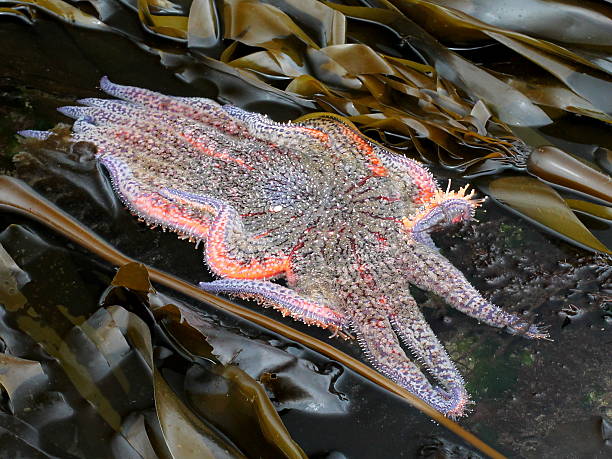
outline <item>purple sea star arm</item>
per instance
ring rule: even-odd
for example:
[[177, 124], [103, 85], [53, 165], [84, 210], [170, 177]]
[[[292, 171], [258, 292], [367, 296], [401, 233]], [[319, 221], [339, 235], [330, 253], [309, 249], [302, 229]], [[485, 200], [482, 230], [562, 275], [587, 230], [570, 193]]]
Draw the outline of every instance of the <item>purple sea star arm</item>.
[[[95, 125], [126, 125], [128, 122], [138, 126], [138, 120], [144, 119], [145, 116], [150, 116], [151, 112], [137, 106], [119, 101], [103, 99], [90, 99], [83, 102], [90, 102], [91, 106], [66, 106], [58, 108], [58, 111], [66, 116], [76, 119], [84, 119]], [[159, 113], [160, 120], [166, 121], [165, 117], [163, 113]]]
[[46, 140], [52, 133], [51, 131], [29, 130], [22, 130], [17, 133], [23, 137], [37, 139], [40, 140]]
[[438, 251], [439, 249], [435, 244], [432, 239], [430, 234], [426, 231], [414, 231], [413, 229], [412, 235], [413, 239], [418, 242], [431, 248], [434, 250]]
[[432, 385], [419, 369], [405, 354], [396, 335], [392, 330], [389, 320], [382, 312], [369, 314], [361, 310], [352, 315], [352, 327], [361, 347], [373, 366], [380, 372], [396, 382], [441, 412], [450, 416], [461, 415], [466, 402], [465, 391], [462, 387], [458, 388], [443, 389]]
[[268, 281], [223, 279], [217, 281], [199, 284], [200, 288], [211, 293], [226, 293], [244, 298], [255, 299], [265, 306], [271, 306], [281, 312], [284, 316], [288, 315], [295, 319], [324, 328], [329, 328], [337, 332], [348, 329], [348, 324], [345, 316], [335, 311], [330, 307], [302, 296], [290, 289]]
[[238, 107], [227, 105], [222, 107], [233, 119], [241, 121], [252, 136], [271, 143], [288, 148], [297, 148], [299, 149], [312, 148], [320, 149], [327, 146], [328, 136], [320, 130], [303, 126], [289, 122], [285, 123], [275, 122], [265, 115], [246, 111]]
[[417, 304], [413, 300], [408, 304], [403, 305], [395, 310], [390, 316], [391, 325], [403, 343], [407, 345], [416, 358], [423, 364], [428, 371], [439, 383], [443, 385], [447, 392], [454, 392], [457, 398], [456, 407], [452, 415], [460, 415], [465, 407], [469, 402], [469, 396], [464, 386], [464, 380], [445, 350], [427, 323]]
[[520, 334], [529, 338], [547, 338], [548, 334], [536, 325], [527, 322], [515, 315], [507, 312], [483, 298], [480, 294], [467, 280], [462, 273], [445, 258], [434, 250], [421, 244], [413, 243], [411, 248], [414, 258], [407, 273], [408, 280], [416, 286], [432, 292], [442, 297], [452, 306], [465, 314], [494, 327], [505, 328], [512, 333]]
[[431, 237], [430, 233], [458, 222], [472, 219], [474, 207], [471, 201], [466, 199], [445, 199], [432, 206], [424, 206], [424, 210], [420, 210], [412, 222], [411, 233], [413, 239], [418, 242], [434, 249], [438, 250]]

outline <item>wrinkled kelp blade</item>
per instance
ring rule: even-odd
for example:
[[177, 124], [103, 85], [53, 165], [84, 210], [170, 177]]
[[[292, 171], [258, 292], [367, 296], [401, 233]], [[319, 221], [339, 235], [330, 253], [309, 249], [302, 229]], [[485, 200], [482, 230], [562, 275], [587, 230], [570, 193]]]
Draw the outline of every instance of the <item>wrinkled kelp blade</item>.
[[576, 190], [612, 204], [612, 179], [605, 174], [600, 172], [557, 148], [549, 146], [545, 146], [537, 149], [531, 154], [527, 162], [527, 170], [537, 176], [547, 181], [572, 189]]
[[29, 275], [19, 267], [0, 243], [0, 284], [2, 287], [0, 290], [0, 303], [9, 311], [13, 311], [18, 310], [24, 306], [27, 301], [25, 297], [21, 292], [21, 288], [30, 281]]
[[187, 38], [188, 24], [188, 17], [183, 16], [165, 15], [157, 15], [152, 13], [148, 0], [138, 0], [138, 6], [139, 16], [143, 25], [151, 31], [165, 36], [183, 40]]
[[[410, 43], [426, 56], [430, 63], [440, 75], [465, 90], [475, 98], [481, 99], [491, 106], [500, 120], [512, 125], [523, 126], [539, 126], [548, 124], [552, 121], [545, 113], [522, 94], [444, 47], [418, 25], [400, 13], [392, 10], [372, 11], [372, 8], [358, 7], [347, 7], [342, 5], [328, 4], [340, 11], [344, 12], [347, 16], [365, 19], [376, 17], [385, 19], [385, 25], [396, 31], [399, 35], [412, 38]], [[388, 7], [386, 0], [376, 0], [371, 3]]]
[[[208, 344], [208, 335], [202, 325], [202, 318], [178, 301], [167, 304], [165, 297], [155, 292], [149, 280], [149, 275], [145, 266], [138, 263], [129, 263], [119, 268], [110, 285], [124, 288], [135, 293], [141, 299], [144, 307], [153, 312], [158, 323], [163, 326], [164, 332], [182, 347], [181, 352], [197, 363], [195, 356], [204, 357], [205, 361], [215, 363], [204, 367], [194, 364], [186, 373], [185, 391], [189, 394], [202, 385], [194, 381], [191, 390], [187, 380], [191, 374], [197, 374], [204, 379], [220, 377], [236, 388], [220, 395], [226, 403], [225, 412], [220, 412], [212, 401], [219, 394], [213, 387], [210, 394], [205, 391], [198, 394], [200, 398], [212, 402], [202, 404], [190, 395], [191, 409], [199, 409], [199, 414], [231, 438], [245, 453], [277, 456], [281, 455], [296, 459], [305, 457], [303, 451], [293, 440], [284, 425], [262, 386], [254, 379], [233, 365], [226, 362], [220, 365], [213, 352], [212, 346]], [[166, 415], [183, 419], [181, 423], [191, 418], [182, 402], [176, 398], [167, 409]], [[141, 320], [133, 323], [138, 337], [139, 348], [146, 356], [150, 351], [149, 346], [140, 337], [149, 334]], [[207, 426], [196, 420], [194, 427], [207, 433], [206, 438], [216, 439], [210, 449], [216, 449], [221, 442]], [[180, 434], [171, 423], [167, 423], [168, 434], [178, 438]], [[243, 426], [250, 420], [255, 420], [254, 425], [248, 425], [248, 429], [232, 429], [234, 424]], [[229, 416], [231, 423], [226, 425], [217, 421], [223, 416]], [[163, 392], [170, 390], [161, 381], [159, 390]], [[145, 357], [151, 366], [153, 362], [151, 357]], [[158, 370], [158, 378], [164, 379]], [[218, 323], [213, 326], [219, 328]]]
[[534, 178], [521, 176], [511, 176], [494, 179], [487, 183], [479, 184], [489, 195], [532, 220], [555, 231], [561, 236], [591, 249], [611, 254], [612, 252], [595, 237], [591, 233], [575, 215], [567, 204], [552, 187]]
[[605, 7], [594, 2], [585, 3], [579, 0], [565, 0], [561, 2], [553, 2], [546, 0], [515, 0], [503, 3], [503, 7], [498, 3], [485, 0], [432, 0], [431, 3], [455, 9], [494, 26], [522, 33], [530, 33], [547, 40], [560, 41], [581, 45], [612, 46], [612, 23], [609, 19], [609, 11]]
[[244, 458], [245, 456], [222, 440], [217, 435], [192, 413], [170, 388], [158, 371], [154, 370], [154, 381], [156, 405], [158, 416], [164, 435], [174, 457], [191, 459], [202, 458]]
[[[89, 14], [84, 12], [68, 3], [58, 0], [19, 0], [14, 2], [6, 2], [16, 4], [28, 5], [45, 12], [70, 23], [78, 26], [103, 30], [111, 30], [104, 23], [95, 17]], [[5, 2], [0, 2], [1, 6]]]
[[[220, 397], [217, 393], [208, 393], [204, 391], [195, 392], [187, 390], [191, 401], [209, 421], [217, 425], [231, 436], [244, 451], [252, 455], [268, 453], [275, 455], [281, 454], [289, 458], [302, 458], [306, 455], [291, 437], [270, 400], [263, 386], [237, 366], [240, 363], [235, 361], [231, 364], [227, 362], [212, 368], [212, 372], [227, 383], [228, 392]], [[202, 319], [185, 307], [174, 304], [167, 304], [160, 307], [153, 307], [155, 316], [164, 326], [167, 331], [191, 354], [217, 361], [213, 348], [208, 342], [210, 335], [202, 325]], [[245, 414], [240, 419], [236, 414], [228, 417], [231, 412], [239, 412]], [[191, 371], [194, 380], [201, 375]], [[234, 356], [244, 351], [240, 349], [235, 351]], [[230, 422], [220, 422], [226, 418]]]

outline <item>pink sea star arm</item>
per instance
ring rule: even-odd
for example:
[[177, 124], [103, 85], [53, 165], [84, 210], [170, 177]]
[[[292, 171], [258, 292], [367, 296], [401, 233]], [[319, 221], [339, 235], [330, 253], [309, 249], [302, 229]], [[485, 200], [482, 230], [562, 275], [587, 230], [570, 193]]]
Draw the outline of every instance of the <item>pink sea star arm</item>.
[[212, 293], [226, 293], [244, 298], [255, 299], [265, 306], [271, 306], [281, 312], [284, 316], [288, 315], [296, 320], [300, 320], [307, 324], [312, 324], [324, 328], [329, 328], [336, 332], [348, 329], [348, 324], [345, 316], [322, 303], [302, 296], [290, 289], [268, 281], [250, 280], [223, 279], [217, 281], [199, 284], [200, 288]]
[[382, 310], [377, 313], [375, 308], [368, 312], [358, 311], [352, 315], [352, 328], [361, 347], [373, 366], [380, 372], [396, 382], [441, 412], [450, 415], [461, 414], [466, 401], [465, 390], [461, 387], [450, 387], [446, 389], [433, 386], [414, 363], [406, 356], [392, 328], [388, 318]]
[[[154, 183], [144, 181], [135, 176], [133, 170], [118, 152], [126, 152], [131, 147], [144, 147], [138, 143], [146, 140], [146, 136], [134, 131], [132, 136], [126, 135], [122, 139], [115, 136], [116, 130], [111, 126], [100, 127], [95, 124], [97, 116], [99, 121], [112, 121], [104, 117], [111, 117], [114, 121], [119, 121], [119, 114], [99, 109], [93, 109], [85, 107], [62, 107], [62, 113], [77, 118], [73, 126], [73, 141], [93, 141], [97, 144], [99, 160], [109, 172], [113, 186], [124, 203], [133, 213], [151, 225], [170, 229], [183, 236], [191, 238], [197, 241], [205, 239], [209, 231], [211, 216], [209, 212], [203, 212], [199, 209], [189, 209], [178, 206], [171, 200], [159, 193], [159, 187]], [[128, 134], [128, 130], [123, 133]]]
[[[203, 155], [211, 157], [249, 169], [250, 167], [243, 159], [232, 156], [210, 139], [202, 123], [195, 123], [190, 119], [169, 113], [141, 107], [127, 102], [103, 99], [84, 99], [79, 102], [89, 105], [85, 107], [71, 106], [62, 107], [57, 110], [65, 115], [77, 119], [73, 128], [73, 140], [94, 141], [99, 147], [113, 139], [119, 148], [129, 145], [141, 151], [156, 152], [151, 157], [164, 157], [164, 151], [157, 151], [157, 145], [170, 145], [184, 156], [198, 157]], [[157, 124], [147, 121], [151, 116], [155, 117]], [[106, 153], [100, 151], [101, 156]], [[170, 129], [172, 134], [167, 134]]]
[[352, 124], [329, 114], [323, 114], [315, 119], [307, 119], [297, 124], [301, 126], [316, 129], [328, 136], [328, 142], [339, 154], [339, 159], [344, 149], [349, 148], [359, 152], [370, 161], [370, 169], [375, 176], [397, 175], [409, 187], [414, 187], [416, 192], [412, 197], [413, 204], [420, 205], [426, 203], [433, 197], [438, 189], [438, 185], [432, 174], [419, 162], [396, 154], [384, 148], [366, 137]]
[[210, 220], [210, 216], [203, 212], [195, 211], [187, 211], [183, 208], [179, 207], [171, 200], [159, 193], [155, 189], [144, 184], [135, 179], [131, 171], [123, 161], [113, 156], [106, 156], [100, 160], [110, 173], [113, 186], [123, 201], [130, 209], [134, 213], [151, 225], [159, 225], [165, 228], [169, 228], [184, 236], [191, 237], [197, 240], [203, 239], [208, 232]]
[[353, 125], [330, 114], [324, 114], [314, 119], [308, 119], [298, 123], [298, 125], [318, 130], [328, 135], [330, 144], [335, 145], [340, 150], [349, 146], [360, 152], [371, 161], [371, 169], [375, 175], [399, 174], [408, 185], [416, 187], [417, 192], [414, 198], [415, 204], [422, 204], [428, 201], [438, 189], [438, 185], [432, 174], [419, 162], [396, 154], [377, 144], [365, 136]]
[[[114, 105], [116, 110], [81, 107], [68, 107], [62, 110], [65, 114], [79, 118], [74, 127], [75, 139], [82, 140], [94, 138], [98, 146], [100, 159], [110, 172], [114, 186], [130, 210], [151, 224], [164, 226], [192, 239], [206, 241], [206, 259], [213, 272], [222, 277], [261, 279], [275, 277], [284, 273], [288, 264], [288, 257], [279, 252], [269, 255], [264, 243], [246, 233], [241, 218], [233, 208], [219, 199], [166, 188], [159, 191], [155, 185], [135, 178], [130, 168], [114, 153], [130, 144], [135, 148], [156, 148], [149, 139], [162, 135], [154, 126], [145, 124], [140, 132], [132, 131], [124, 126], [120, 132], [115, 128], [131, 111], [138, 110], [131, 106]], [[202, 148], [195, 149], [183, 148], [184, 154], [202, 154]], [[223, 153], [215, 149], [214, 156], [227, 162], [233, 158], [220, 157]], [[103, 128], [89, 122], [104, 122]]]
[[412, 284], [441, 296], [447, 303], [465, 314], [494, 327], [505, 328], [512, 333], [520, 334], [529, 338], [547, 338], [548, 334], [537, 325], [527, 322], [516, 315], [507, 312], [483, 298], [480, 294], [467, 280], [462, 273], [445, 258], [434, 250], [419, 243], [413, 243], [411, 248], [415, 257], [407, 272], [408, 279]]
[[284, 273], [288, 267], [289, 257], [281, 252], [260, 256], [259, 254], [265, 251], [263, 245], [245, 231], [241, 218], [233, 208], [221, 200], [211, 197], [198, 195], [184, 191], [165, 189], [160, 193], [175, 202], [182, 202], [193, 208], [199, 209], [214, 215], [206, 239], [206, 261], [214, 273], [222, 277], [229, 277], [235, 279], [262, 279], [274, 277]]

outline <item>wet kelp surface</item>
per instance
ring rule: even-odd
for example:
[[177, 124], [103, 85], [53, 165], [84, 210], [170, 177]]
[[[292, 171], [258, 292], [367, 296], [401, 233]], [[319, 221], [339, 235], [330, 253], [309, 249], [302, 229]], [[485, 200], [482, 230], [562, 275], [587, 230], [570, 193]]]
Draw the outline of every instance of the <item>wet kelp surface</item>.
[[[4, 291], [3, 340], [3, 366], [12, 370], [3, 377], [2, 437], [29, 456], [137, 457], [153, 450], [159, 457], [169, 457], [159, 429], [177, 446], [185, 439], [171, 436], [187, 432], [194, 446], [221, 454], [283, 456], [294, 440], [308, 456], [475, 457], [466, 445], [403, 402], [325, 356], [168, 290], [150, 294], [144, 272], [118, 278], [109, 266], [29, 219], [3, 212], [1, 242], [7, 253], [1, 256], [11, 285]], [[54, 109], [83, 97], [99, 96], [95, 88], [100, 75], [173, 94], [212, 97], [285, 120], [327, 107], [354, 118], [370, 114], [373, 92], [382, 96], [396, 83], [396, 76], [379, 85], [385, 71], [349, 73], [369, 83], [370, 96], [351, 97], [330, 60], [307, 68], [331, 69], [327, 79], [302, 70], [290, 76], [255, 70], [250, 46], [260, 46], [281, 65], [294, 48], [315, 49], [310, 43], [294, 45], [296, 28], [284, 42], [276, 35], [248, 43], [238, 24], [232, 37], [189, 42], [163, 39], [186, 25], [173, 17], [187, 16], [188, 5], [156, 4], [148, 17], [139, 2], [140, 17], [120, 3], [94, 2], [106, 26], [94, 21], [87, 30], [62, 24], [27, 5], [45, 8], [59, 3], [13, 3], [1, 11], [2, 61], [16, 63], [2, 69], [0, 142], [4, 170], [26, 182], [126, 254], [193, 283], [207, 279], [199, 251], [173, 235], [150, 230], [131, 217], [114, 196], [88, 145], [69, 145], [60, 140], [20, 145], [12, 133], [23, 128], [49, 128], [64, 120]], [[437, 244], [486, 296], [509, 310], [531, 312], [550, 325], [553, 343], [533, 343], [481, 326], [449, 309], [438, 299], [414, 292], [434, 329], [460, 367], [476, 403], [474, 412], [460, 423], [505, 454], [517, 457], [557, 457], [568, 451], [587, 457], [606, 457], [609, 440], [612, 372], [606, 350], [610, 343], [610, 262], [540, 233], [489, 201], [477, 217], [482, 222], [438, 237]], [[482, 189], [513, 205], [525, 216], [536, 186], [552, 201], [584, 208], [577, 214], [604, 243], [609, 235], [607, 209], [593, 189], [574, 196], [551, 186], [525, 174], [517, 148], [502, 156], [486, 142], [475, 145], [457, 140], [470, 130], [439, 107], [466, 101], [435, 80], [417, 87], [420, 94], [432, 95], [429, 105], [393, 94], [383, 105], [405, 113], [421, 109], [405, 130], [362, 123], [370, 132], [410, 155], [444, 166], [436, 171], [440, 177], [505, 172], [480, 178]], [[547, 136], [592, 169], [606, 170], [605, 108], [590, 105], [581, 118], [565, 115], [527, 136]], [[235, 382], [237, 370], [262, 383], [288, 431], [284, 442], [266, 435], [269, 418], [247, 410], [241, 399], [253, 400], [246, 383]], [[330, 14], [327, 29], [298, 15], [300, 8], [276, 1], [262, 10], [283, 9], [317, 45], [338, 44], [338, 15]], [[518, 145], [516, 133], [499, 123], [489, 124], [473, 106], [471, 133], [485, 120], [480, 135]], [[458, 54], [477, 63], [501, 50], [467, 34]], [[327, 334], [263, 310], [271, 318], [285, 322], [362, 359], [353, 342], [328, 339]], [[371, 20], [348, 20], [351, 44], [371, 43], [367, 27]], [[280, 90], [300, 79], [313, 87], [310, 101]], [[398, 42], [395, 36], [378, 33], [375, 42], [389, 56]], [[556, 80], [547, 94], [573, 95]], [[552, 120], [561, 114], [530, 98]], [[409, 39], [398, 56], [415, 58]], [[589, 48], [589, 43], [574, 43], [572, 50]], [[141, 20], [157, 35], [141, 30]], [[451, 97], [440, 99], [441, 86]], [[76, 23], [83, 18], [70, 9]], [[360, 62], [347, 58], [342, 65]]]

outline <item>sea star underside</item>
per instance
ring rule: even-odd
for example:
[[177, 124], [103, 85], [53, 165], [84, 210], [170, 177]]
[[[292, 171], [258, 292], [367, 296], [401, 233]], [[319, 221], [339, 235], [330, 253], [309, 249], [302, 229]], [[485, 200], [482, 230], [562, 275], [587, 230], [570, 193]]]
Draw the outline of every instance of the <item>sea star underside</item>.
[[[161, 225], [195, 241], [205, 241], [205, 261], [219, 280], [199, 284], [202, 289], [256, 300], [298, 320], [356, 337], [372, 366], [443, 413], [453, 417], [462, 415], [469, 401], [462, 377], [426, 322], [408, 287], [412, 284], [441, 296], [453, 307], [478, 320], [530, 338], [547, 337], [540, 328], [488, 302], [435, 247], [428, 233], [450, 224], [471, 218], [478, 202], [464, 192], [441, 191], [430, 173], [419, 163], [399, 156], [361, 135], [353, 125], [341, 118], [322, 113], [295, 123], [276, 123], [264, 116], [202, 98], [171, 97], [140, 88], [116, 85], [103, 77], [100, 87], [115, 99], [84, 99], [81, 107], [63, 107], [59, 111], [75, 119], [72, 140], [92, 142], [97, 146], [97, 157], [110, 173], [113, 187], [131, 211], [151, 224]], [[25, 131], [22, 135], [44, 138], [48, 132]], [[401, 342], [408, 348], [420, 365], [408, 359]], [[270, 281], [283, 278], [287, 286]], [[421, 366], [429, 372], [430, 379], [420, 371]]]

